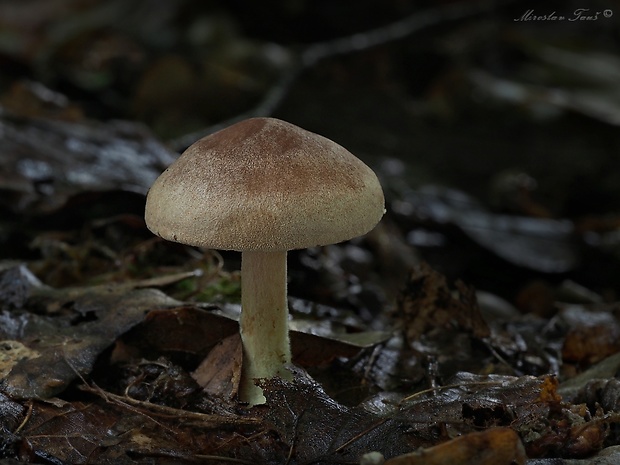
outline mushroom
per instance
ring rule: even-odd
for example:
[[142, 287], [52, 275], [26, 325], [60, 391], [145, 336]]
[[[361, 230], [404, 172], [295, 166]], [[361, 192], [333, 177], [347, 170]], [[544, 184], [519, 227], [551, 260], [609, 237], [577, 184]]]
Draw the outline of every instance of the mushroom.
[[241, 279], [242, 309], [239, 323], [243, 349], [242, 375], [239, 391], [240, 399], [252, 405], [265, 403], [265, 396], [254, 380], [277, 376], [291, 378], [284, 366], [291, 362], [288, 323], [286, 260], [288, 250], [338, 243], [367, 233], [379, 222], [385, 212], [383, 192], [375, 173], [359, 159], [331, 140], [275, 118], [251, 118], [235, 124], [202, 139], [192, 145], [160, 175], [148, 192], [145, 213], [146, 224], [153, 233], [168, 240], [201, 247], [241, 252]]

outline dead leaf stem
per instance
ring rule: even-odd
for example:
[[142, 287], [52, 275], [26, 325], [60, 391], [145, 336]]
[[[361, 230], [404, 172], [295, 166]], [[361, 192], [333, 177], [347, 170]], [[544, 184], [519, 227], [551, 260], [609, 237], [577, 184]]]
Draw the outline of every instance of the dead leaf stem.
[[116, 404], [140, 413], [143, 410], [163, 418], [193, 420], [206, 427], [221, 427], [224, 425], [254, 425], [258, 423], [259, 419], [251, 417], [247, 418], [229, 417], [219, 415], [188, 411], [136, 399], [126, 396], [121, 396], [106, 391], [95, 385], [84, 384], [80, 389], [98, 395], [108, 402]]
[[24, 418], [20, 424], [13, 433], [13, 434], [18, 435], [19, 433], [25, 426], [28, 422], [32, 416], [34, 405], [31, 399], [28, 404], [28, 409], [26, 414]]
[[419, 391], [404, 398], [398, 403], [401, 408], [404, 403], [409, 401], [416, 397], [429, 393], [434, 393], [437, 391], [446, 390], [456, 388], [462, 388], [472, 386], [478, 386], [501, 385], [503, 381], [482, 381], [478, 382], [455, 384], [445, 385], [436, 387], [432, 387], [421, 391]]

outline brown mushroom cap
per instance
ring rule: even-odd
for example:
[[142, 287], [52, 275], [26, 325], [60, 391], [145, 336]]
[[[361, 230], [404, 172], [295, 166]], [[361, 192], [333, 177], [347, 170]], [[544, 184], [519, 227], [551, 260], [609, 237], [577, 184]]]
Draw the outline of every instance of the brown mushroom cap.
[[376, 225], [384, 214], [384, 196], [377, 177], [371, 169], [344, 148], [326, 138], [275, 118], [252, 118], [233, 125], [198, 141], [186, 150], [153, 184], [147, 196], [145, 219], [149, 230], [166, 239], [192, 245], [225, 250], [280, 251], [337, 243], [366, 233]]

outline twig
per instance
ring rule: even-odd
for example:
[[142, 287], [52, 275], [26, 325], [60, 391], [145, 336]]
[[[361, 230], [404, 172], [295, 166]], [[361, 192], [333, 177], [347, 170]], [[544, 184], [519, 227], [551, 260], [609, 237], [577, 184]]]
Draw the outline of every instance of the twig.
[[137, 409], [143, 409], [162, 418], [183, 419], [189, 419], [199, 421], [203, 426], [218, 427], [225, 425], [255, 425], [259, 423], [259, 419], [251, 417], [247, 418], [228, 417], [223, 415], [207, 414], [183, 410], [167, 406], [139, 400], [126, 396], [122, 396], [108, 392], [95, 385], [84, 384], [80, 388], [87, 392], [93, 393], [98, 395], [108, 402], [129, 408], [133, 411]]
[[17, 428], [13, 433], [14, 435], [18, 435], [19, 433], [25, 426], [28, 422], [32, 416], [34, 405], [34, 403], [30, 400], [27, 412], [24, 418], [20, 424]]
[[256, 464], [256, 461], [249, 461], [241, 459], [234, 458], [222, 456], [212, 455], [206, 455], [198, 454], [191, 457], [195, 458], [208, 461], [212, 460], [220, 462], [226, 462], [243, 464], [254, 465]]
[[95, 394], [99, 396], [107, 402], [116, 404], [135, 412], [146, 416], [154, 422], [163, 427], [159, 422], [144, 413], [141, 409], [149, 411], [151, 413], [163, 418], [184, 419], [189, 419], [199, 421], [202, 426], [221, 427], [224, 425], [233, 425], [237, 426], [258, 424], [260, 419], [252, 417], [248, 418], [228, 417], [222, 415], [210, 414], [206, 414], [178, 409], [145, 401], [134, 399], [126, 395], [122, 396], [106, 391], [95, 384], [90, 385], [73, 364], [64, 356], [65, 362], [75, 373], [83, 383], [80, 387], [81, 390]]
[[472, 386], [484, 386], [501, 385], [503, 381], [482, 381], [478, 382], [472, 382], [457, 384], [453, 384], [434, 387], [419, 391], [404, 398], [400, 400], [399, 405], [409, 401], [416, 397], [423, 395], [427, 393], [433, 393], [437, 391], [453, 389], [460, 388], [464, 388]]

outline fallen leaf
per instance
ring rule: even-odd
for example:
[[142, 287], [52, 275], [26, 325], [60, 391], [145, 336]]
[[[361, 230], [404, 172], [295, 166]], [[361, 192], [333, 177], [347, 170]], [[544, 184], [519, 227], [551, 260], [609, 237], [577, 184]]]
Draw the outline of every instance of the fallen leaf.
[[193, 377], [202, 388], [211, 395], [227, 399], [233, 399], [237, 395], [241, 373], [242, 353], [241, 336], [237, 333], [224, 339], [214, 348], [210, 351], [208, 355], [192, 374]]
[[589, 366], [613, 354], [620, 352], [620, 327], [617, 325], [594, 325], [588, 327], [574, 328], [569, 331], [565, 338], [562, 350], [562, 356], [565, 362], [570, 363], [575, 363], [582, 366]]
[[68, 122], [48, 119], [13, 117], [6, 111], [0, 115], [0, 186], [7, 194], [2, 197], [3, 207], [10, 211], [19, 212], [31, 207], [30, 212], [48, 212], [58, 208], [74, 195], [86, 192], [101, 192], [115, 190], [145, 194], [152, 183], [166, 166], [173, 162], [177, 156], [155, 139], [146, 128], [129, 122], [116, 122], [100, 123], [92, 121]]
[[0, 271], [0, 283], [5, 282], [0, 291], [0, 300], [3, 304], [3, 311], [0, 315], [0, 340], [11, 341], [12, 346], [21, 345], [30, 355], [15, 360], [8, 373], [0, 382], [0, 388], [14, 398], [49, 398], [61, 392], [78, 376], [88, 374], [102, 351], [111, 346], [118, 337], [143, 320], [148, 311], [174, 306], [177, 302], [155, 289], [145, 289], [129, 290], [125, 287], [104, 286], [62, 289], [55, 289], [39, 284], [25, 267], [19, 267]]
[[176, 306], [162, 310], [154, 309], [147, 314], [143, 322], [121, 338], [123, 344], [131, 347], [138, 352], [139, 356], [147, 358], [165, 355], [173, 359], [189, 355], [200, 360], [220, 341], [239, 332], [237, 321], [221, 314], [216, 306], [210, 306], [203, 308], [192, 305], [184, 305], [178, 302]]
[[269, 408], [264, 418], [270, 426], [294, 452], [293, 459], [296, 463], [330, 462], [334, 460], [355, 461], [365, 452], [379, 448], [388, 449], [392, 454], [403, 453], [414, 448], [416, 443], [416, 438], [407, 432], [402, 422], [389, 417], [383, 418], [361, 408], [357, 409], [348, 408], [336, 402], [325, 393], [319, 384], [301, 370], [291, 367], [294, 378], [294, 383], [278, 378], [263, 381], [259, 384], [263, 389]]
[[518, 435], [512, 430], [508, 428], [492, 428], [484, 431], [472, 433], [459, 437], [436, 446], [396, 457], [385, 461], [383, 465], [452, 465], [456, 464], [463, 465], [525, 465], [527, 457], [523, 446]]
[[490, 333], [489, 329], [480, 312], [474, 289], [457, 280], [454, 287], [449, 286], [445, 277], [423, 262], [412, 271], [397, 305], [396, 316], [403, 325], [407, 341], [411, 344], [419, 340], [421, 336], [431, 330], [444, 329], [456, 326], [472, 333], [475, 337], [480, 338], [488, 337]]
[[470, 240], [511, 264], [546, 273], [562, 273], [574, 269], [579, 262], [581, 255], [573, 240], [574, 227], [571, 221], [491, 213], [469, 195], [459, 191], [435, 186], [425, 186], [417, 191], [409, 193], [406, 201], [413, 217], [421, 224], [425, 224], [437, 229], [452, 225], [460, 229]]
[[[336, 459], [354, 461], [374, 450], [387, 458], [396, 457], [420, 448], [434, 446], [455, 436], [479, 431], [483, 429], [510, 428], [520, 435], [526, 435], [539, 425], [564, 421], [568, 425], [578, 425], [575, 414], [562, 404], [556, 390], [557, 382], [550, 377], [477, 376], [467, 373], [460, 373], [443, 386], [414, 394], [407, 397], [381, 394], [353, 408], [345, 407], [331, 399], [317, 383], [299, 369], [293, 369], [294, 382], [276, 378], [261, 382], [269, 408], [265, 415], [266, 421], [294, 451], [292, 459], [299, 462], [328, 462]], [[539, 431], [537, 436], [523, 439], [526, 450], [541, 450], [541, 437], [551, 447], [560, 444], [570, 445], [579, 442], [574, 435], [559, 433], [550, 425]], [[513, 440], [514, 436], [502, 433], [496, 437], [506, 441], [501, 450], [504, 455], [523, 460], [520, 443]], [[472, 439], [473, 448], [468, 453], [473, 457], [483, 449], [478, 449], [476, 439]], [[589, 425], [596, 431], [601, 431], [598, 420]], [[492, 463], [491, 454], [484, 459]], [[583, 417], [582, 426], [587, 423], [587, 417]]]
[[[61, 406], [35, 401], [20, 431], [19, 449], [21, 458], [35, 463], [43, 460], [47, 463], [122, 465], [152, 464], [161, 465], [176, 464], [180, 465], [196, 463], [196, 459], [201, 456], [227, 461], [228, 455], [242, 459], [254, 456], [268, 458], [270, 454], [278, 455], [277, 444], [265, 437], [257, 428], [255, 419], [250, 418], [217, 416], [186, 411], [135, 400], [90, 388], [90, 393], [99, 393], [105, 402], [98, 400], [90, 402], [66, 402]], [[260, 443], [261, 451], [247, 446], [247, 439], [244, 435], [252, 436]]]
[[609, 356], [576, 376], [563, 382], [559, 387], [558, 392], [566, 400], [573, 401], [578, 394], [580, 390], [584, 388], [590, 381], [597, 379], [606, 379], [613, 378], [620, 369], [620, 353]]
[[562, 347], [562, 357], [565, 362], [564, 370], [568, 371], [566, 366], [573, 364], [578, 368], [590, 366], [620, 351], [620, 324], [614, 315], [615, 305], [603, 304], [591, 304], [587, 305], [571, 304], [560, 304], [559, 319], [567, 328]]

